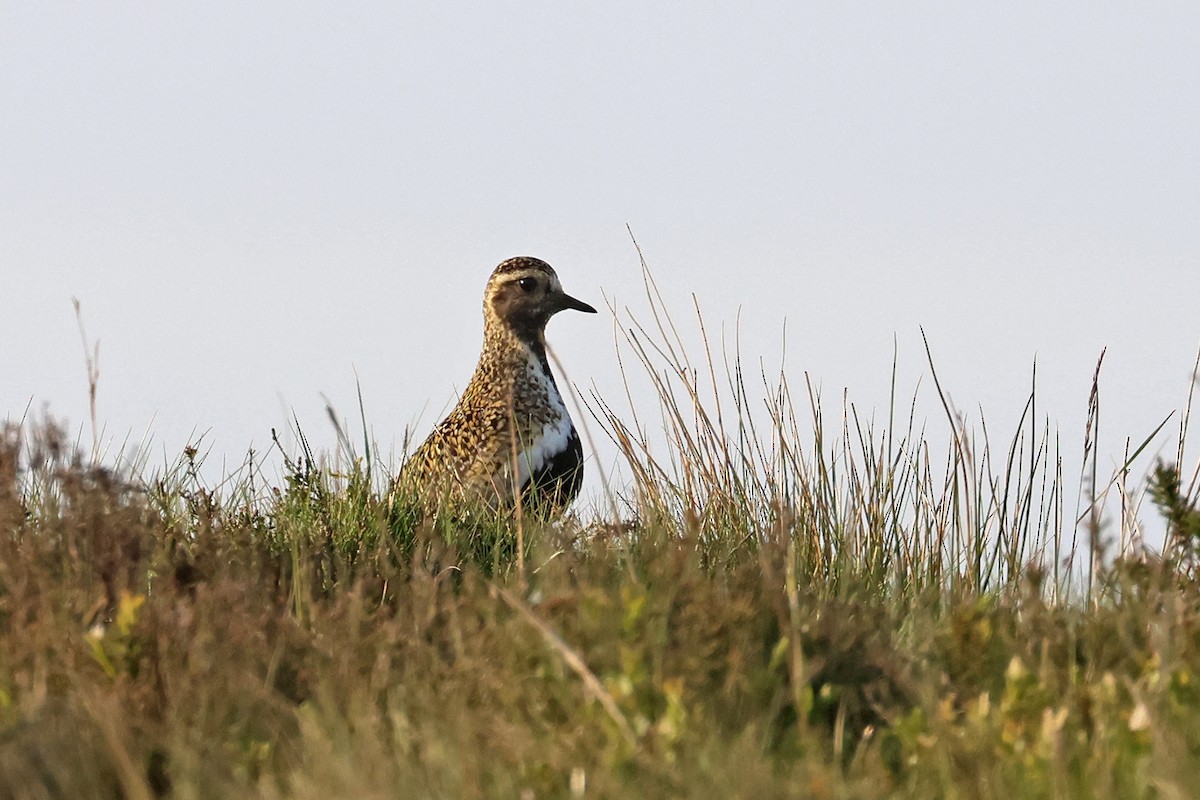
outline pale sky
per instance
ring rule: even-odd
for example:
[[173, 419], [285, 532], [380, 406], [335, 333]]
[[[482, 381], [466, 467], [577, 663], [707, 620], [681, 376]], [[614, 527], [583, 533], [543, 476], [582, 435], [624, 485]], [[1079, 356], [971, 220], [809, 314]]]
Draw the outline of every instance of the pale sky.
[[[900, 396], [933, 399], [918, 326], [928, 333], [944, 388], [972, 419], [981, 405], [997, 442], [1010, 437], [1037, 357], [1041, 414], [1061, 428], [1064, 452], [1079, 452], [1092, 368], [1104, 347], [1102, 464], [1119, 460], [1126, 436], [1139, 440], [1185, 401], [1200, 334], [1200, 7], [1193, 3], [819, 4], [571, 4], [19, 3], [0, 3], [0, 262], [6, 295], [0, 322], [0, 412], [11, 420], [46, 411], [78, 430], [87, 422], [87, 385], [71, 297], [80, 298], [89, 335], [100, 343], [99, 416], [113, 442], [149, 432], [159, 462], [203, 432], [213, 466], [265, 448], [293, 412], [318, 448], [333, 444], [321, 394], [354, 420], [358, 376], [374, 438], [398, 450], [406, 425], [422, 436], [470, 378], [481, 337], [480, 294], [492, 266], [510, 255], [536, 255], [555, 265], [568, 292], [599, 307], [609, 298], [642, 310], [639, 263], [624, 226], [631, 225], [674, 312], [687, 321], [694, 292], [713, 327], [731, 329], [740, 310], [743, 355], [777, 364], [786, 320], [788, 376], [799, 386], [806, 371], [835, 406], [844, 389], [861, 409], [886, 407], [894, 338], [900, 351]], [[574, 382], [620, 398], [610, 317], [561, 314], [548, 336]], [[946, 428], [929, 402], [930, 429]]]

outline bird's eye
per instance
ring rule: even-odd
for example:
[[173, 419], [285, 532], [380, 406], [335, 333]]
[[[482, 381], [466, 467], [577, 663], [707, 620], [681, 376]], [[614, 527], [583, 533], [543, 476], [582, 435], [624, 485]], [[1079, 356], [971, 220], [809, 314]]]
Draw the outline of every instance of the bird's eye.
[[529, 277], [526, 277], [519, 279], [518, 284], [521, 288], [521, 289], [527, 293], [533, 292], [537, 286], [537, 282], [535, 278]]

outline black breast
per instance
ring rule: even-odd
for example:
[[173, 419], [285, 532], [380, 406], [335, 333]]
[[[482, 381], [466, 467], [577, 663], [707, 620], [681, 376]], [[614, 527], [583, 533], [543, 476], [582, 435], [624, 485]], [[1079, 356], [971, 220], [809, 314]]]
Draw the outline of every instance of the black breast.
[[573, 425], [566, 446], [562, 451], [547, 459], [540, 469], [520, 488], [524, 507], [536, 510], [549, 511], [566, 507], [578, 495], [583, 477], [583, 449], [577, 432]]

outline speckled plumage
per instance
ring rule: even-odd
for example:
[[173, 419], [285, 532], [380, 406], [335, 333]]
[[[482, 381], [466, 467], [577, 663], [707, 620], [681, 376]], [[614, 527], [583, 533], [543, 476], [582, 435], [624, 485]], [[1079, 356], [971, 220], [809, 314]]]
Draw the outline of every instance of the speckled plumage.
[[581, 444], [549, 367], [544, 340], [545, 325], [556, 312], [568, 309], [594, 313], [596, 309], [565, 294], [552, 267], [532, 257], [516, 257], [503, 262], [492, 272], [484, 296], [484, 343], [477, 367], [457, 405], [404, 464], [396, 484], [398, 488], [436, 502], [479, 504], [494, 508], [510, 507], [519, 495], [526, 505], [548, 510], [565, 507], [577, 495], [583, 474], [583, 456]]

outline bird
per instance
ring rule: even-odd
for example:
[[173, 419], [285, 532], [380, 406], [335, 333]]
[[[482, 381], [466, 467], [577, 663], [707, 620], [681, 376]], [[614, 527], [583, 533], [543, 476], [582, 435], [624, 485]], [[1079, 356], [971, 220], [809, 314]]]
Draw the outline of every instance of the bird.
[[475, 371], [454, 409], [438, 424], [402, 466], [392, 492], [418, 498], [425, 504], [483, 507], [495, 511], [516, 507], [552, 513], [565, 509], [578, 494], [583, 478], [583, 448], [550, 368], [544, 333], [550, 318], [564, 309], [596, 314], [596, 308], [565, 293], [554, 269], [540, 258], [520, 256], [502, 261], [490, 275], [483, 297], [484, 327], [483, 345]]

